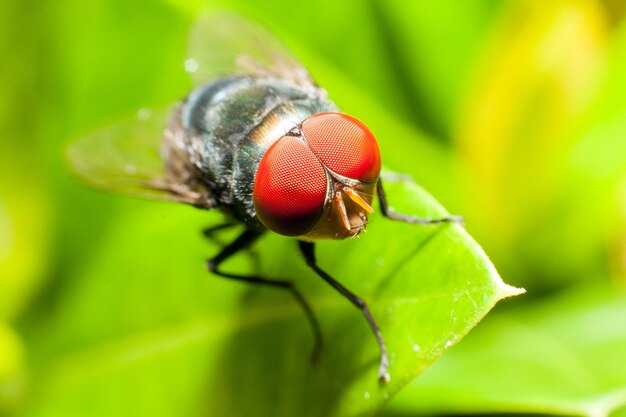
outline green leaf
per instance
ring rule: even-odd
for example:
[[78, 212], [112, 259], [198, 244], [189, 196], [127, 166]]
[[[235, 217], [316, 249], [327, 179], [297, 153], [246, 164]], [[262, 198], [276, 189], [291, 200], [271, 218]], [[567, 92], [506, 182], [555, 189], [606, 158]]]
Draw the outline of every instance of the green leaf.
[[626, 406], [626, 327], [626, 294], [605, 288], [583, 288], [532, 307], [525, 306], [504, 314], [494, 314], [464, 341], [402, 392], [389, 406], [390, 416], [410, 416], [434, 413], [452, 414], [513, 413], [531, 413], [604, 417]]
[[[460, 225], [423, 226], [392, 222], [375, 215], [365, 236], [354, 240], [319, 243], [318, 261], [322, 267], [369, 303], [389, 346], [391, 383], [380, 385], [377, 380], [378, 351], [373, 337], [359, 311], [306, 268], [292, 239], [268, 234], [247, 254], [240, 254], [223, 268], [248, 273], [258, 270], [265, 277], [292, 278], [311, 302], [321, 321], [326, 343], [318, 366], [309, 364], [312, 336], [302, 312], [288, 294], [276, 290], [253, 288], [210, 276], [203, 268], [203, 259], [217, 252], [219, 247], [206, 244], [197, 233], [211, 215], [185, 207], [145, 202], [135, 202], [108, 232], [97, 254], [60, 297], [56, 314], [34, 324], [27, 336], [33, 360], [31, 398], [23, 415], [110, 415], [117, 409], [127, 415], [286, 416], [368, 416], [466, 334], [499, 299], [521, 292], [504, 284], [483, 252]], [[440, 216], [446, 212], [425, 192], [414, 184], [388, 183], [388, 197], [396, 210], [423, 216]], [[226, 233], [225, 242], [235, 235]]]

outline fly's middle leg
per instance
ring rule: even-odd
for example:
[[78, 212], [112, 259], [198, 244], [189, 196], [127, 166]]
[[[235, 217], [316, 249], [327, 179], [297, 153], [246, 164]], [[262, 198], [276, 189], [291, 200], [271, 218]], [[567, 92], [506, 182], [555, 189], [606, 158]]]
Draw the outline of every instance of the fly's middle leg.
[[311, 326], [314, 338], [314, 346], [311, 358], [314, 363], [318, 360], [322, 345], [322, 335], [319, 323], [310, 305], [290, 280], [274, 280], [252, 275], [251, 276], [235, 274], [222, 271], [220, 265], [229, 258], [248, 247], [258, 239], [263, 234], [258, 232], [250, 230], [245, 230], [235, 241], [223, 248], [221, 252], [207, 261], [207, 268], [215, 274], [221, 277], [235, 280], [252, 284], [261, 285], [277, 288], [281, 288], [289, 291], [304, 311]]

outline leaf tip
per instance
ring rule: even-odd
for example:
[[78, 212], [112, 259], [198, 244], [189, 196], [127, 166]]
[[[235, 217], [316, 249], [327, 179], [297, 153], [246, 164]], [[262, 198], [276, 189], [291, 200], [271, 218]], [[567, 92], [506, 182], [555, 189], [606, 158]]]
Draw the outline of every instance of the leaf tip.
[[526, 293], [526, 291], [524, 288], [516, 287], [507, 284], [502, 281], [501, 282], [499, 286], [499, 294], [501, 299], [515, 296], [520, 295]]

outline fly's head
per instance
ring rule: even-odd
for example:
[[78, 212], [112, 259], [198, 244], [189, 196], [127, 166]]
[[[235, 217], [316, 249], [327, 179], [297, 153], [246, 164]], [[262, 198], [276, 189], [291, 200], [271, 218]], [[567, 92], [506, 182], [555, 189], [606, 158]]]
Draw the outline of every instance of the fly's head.
[[269, 229], [277, 233], [289, 236], [297, 236], [303, 239], [341, 239], [358, 235], [367, 223], [367, 216], [373, 212], [372, 205], [381, 164], [378, 144], [372, 132], [359, 120], [341, 113], [319, 113], [308, 118], [300, 125], [274, 143], [267, 151], [261, 160], [255, 179], [253, 199], [257, 217]]

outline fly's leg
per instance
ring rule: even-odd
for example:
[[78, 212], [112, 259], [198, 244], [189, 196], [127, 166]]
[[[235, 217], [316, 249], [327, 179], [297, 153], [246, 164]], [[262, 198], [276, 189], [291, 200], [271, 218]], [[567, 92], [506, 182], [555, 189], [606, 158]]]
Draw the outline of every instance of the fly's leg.
[[379, 179], [377, 185], [377, 191], [381, 209], [382, 215], [387, 218], [393, 220], [402, 221], [408, 223], [429, 225], [427, 224], [456, 223], [463, 224], [464, 222], [463, 217], [454, 215], [440, 218], [428, 219], [430, 218], [423, 218], [392, 212], [388, 204], [381, 179]]
[[222, 231], [238, 225], [237, 223], [226, 221], [228, 222], [221, 223], [215, 224], [217, 225], [210, 226], [202, 230], [203, 236], [212, 242], [222, 247], [226, 246], [219, 237], [218, 234]]
[[212, 240], [216, 238], [215, 237], [216, 232], [227, 229], [233, 227], [237, 225], [237, 223], [230, 222], [226, 222], [224, 223], [220, 223], [213, 226], [208, 227], [202, 230], [203, 235], [207, 238]]
[[240, 251], [245, 249], [258, 239], [262, 234], [251, 230], [246, 230], [234, 241], [223, 249], [218, 255], [207, 261], [207, 268], [212, 272], [218, 276], [252, 284], [262, 285], [284, 289], [290, 292], [303, 309], [308, 320], [311, 326], [314, 338], [314, 345], [311, 358], [314, 363], [318, 360], [322, 345], [322, 337], [320, 325], [310, 306], [291, 281], [268, 279], [256, 276], [248, 276], [229, 273], [221, 271], [219, 267], [223, 262]]
[[307, 265], [311, 268], [323, 279], [341, 294], [345, 297], [362, 312], [366, 319], [375, 336], [380, 349], [380, 362], [378, 375], [381, 382], [387, 382], [391, 379], [387, 369], [389, 364], [387, 350], [381, 332], [370, 311], [365, 301], [350, 291], [332, 277], [318, 266], [316, 261], [314, 243], [310, 242], [298, 241], [300, 249], [305, 258]]

